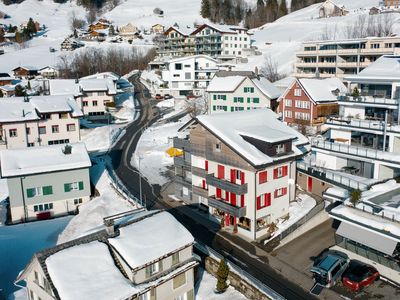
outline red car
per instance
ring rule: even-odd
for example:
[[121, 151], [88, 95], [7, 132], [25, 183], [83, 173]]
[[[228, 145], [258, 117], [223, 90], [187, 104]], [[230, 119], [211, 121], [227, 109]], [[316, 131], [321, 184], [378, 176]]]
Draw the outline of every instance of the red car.
[[156, 100], [162, 100], [163, 99], [161, 95], [160, 94], [156, 94], [155, 97]]
[[366, 287], [372, 284], [375, 280], [379, 279], [380, 275], [378, 271], [372, 266], [361, 262], [360, 261], [352, 260], [348, 268], [344, 273], [342, 279], [343, 285], [351, 289], [352, 291], [357, 292], [361, 289]]

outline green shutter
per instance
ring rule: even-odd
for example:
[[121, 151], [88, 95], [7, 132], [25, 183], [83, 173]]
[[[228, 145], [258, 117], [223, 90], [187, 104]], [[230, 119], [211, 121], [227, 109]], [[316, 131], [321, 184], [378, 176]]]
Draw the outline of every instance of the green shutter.
[[237, 102], [237, 97], [234, 97], [234, 102]]
[[226, 95], [223, 95], [223, 100], [227, 100], [227, 99]]
[[259, 98], [253, 98], [253, 103], [259, 103]]
[[213, 99], [216, 100], [217, 100], [217, 96], [215, 95], [213, 95]]
[[52, 187], [53, 186], [44, 186], [43, 189], [43, 195], [49, 195], [53, 194]]
[[247, 97], [247, 103], [250, 103], [250, 97]]
[[254, 88], [252, 86], [250, 89], [251, 94], [252, 93], [254, 93]]
[[248, 88], [244, 87], [244, 93], [247, 93], [247, 89]]
[[66, 192], [70, 192], [71, 190], [71, 184], [69, 183], [65, 183], [64, 186], [64, 191]]
[[27, 194], [27, 197], [30, 198], [34, 197], [34, 190], [36, 189], [30, 188], [26, 190]]
[[84, 189], [84, 185], [83, 181], [80, 181], [79, 184], [79, 190], [83, 190]]
[[231, 112], [233, 112], [234, 111], [234, 107], [231, 107]]
[[216, 109], [216, 106], [214, 104], [213, 106], [213, 111], [217, 110]]
[[227, 106], [223, 106], [224, 111], [227, 111]]

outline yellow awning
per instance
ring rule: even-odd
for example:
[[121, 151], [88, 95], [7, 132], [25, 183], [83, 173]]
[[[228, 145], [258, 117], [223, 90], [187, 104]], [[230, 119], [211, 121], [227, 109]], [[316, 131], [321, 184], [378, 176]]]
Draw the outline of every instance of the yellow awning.
[[171, 157], [182, 156], [184, 152], [183, 151], [183, 150], [172, 147], [167, 150], [166, 151], [167, 154]]

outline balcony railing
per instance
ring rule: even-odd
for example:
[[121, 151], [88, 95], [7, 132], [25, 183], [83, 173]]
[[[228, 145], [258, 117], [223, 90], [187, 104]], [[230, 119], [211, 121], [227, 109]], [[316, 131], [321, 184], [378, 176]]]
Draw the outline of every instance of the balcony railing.
[[191, 182], [187, 180], [183, 177], [176, 175], [174, 178], [175, 182], [184, 186], [190, 189], [192, 188], [192, 184]]
[[400, 163], [400, 155], [388, 152], [381, 151], [373, 149], [369, 149], [364, 147], [360, 147], [354, 146], [338, 143], [334, 143], [326, 141], [320, 139], [312, 138], [310, 142], [312, 147], [332, 151], [338, 153], [347, 154], [356, 156], [361, 157], [398, 164]]
[[206, 189], [201, 188], [203, 187], [193, 186], [192, 189], [193, 193], [195, 193], [195, 194], [205, 198], [209, 197], [208, 196], [208, 190]]
[[196, 167], [192, 166], [191, 171], [193, 175], [205, 178], [207, 174], [207, 171], [204, 169], [203, 169]]
[[184, 139], [176, 137], [174, 137], [173, 140], [173, 147], [187, 151], [190, 151], [190, 141], [188, 139]]
[[[349, 118], [328, 118], [326, 122], [326, 124], [331, 125], [335, 125], [348, 127], [352, 127], [363, 128], [367, 129], [383, 131], [385, 126], [384, 125], [384, 121], [376, 120], [365, 120]], [[400, 126], [394, 126], [390, 124], [388, 124], [386, 129], [387, 131], [396, 132], [400, 132]]]
[[212, 196], [208, 198], [208, 202], [209, 206], [216, 208], [219, 210], [229, 214], [238, 218], [243, 217], [246, 215], [246, 207], [239, 207], [231, 205], [230, 203], [221, 199], [222, 200], [218, 200], [214, 197], [216, 196]]
[[341, 95], [337, 97], [338, 101], [347, 102], [355, 102], [371, 104], [372, 104], [395, 105], [397, 108], [398, 104], [398, 100], [396, 99], [390, 99], [385, 97], [387, 96], [363, 96], [353, 97], [353, 96], [349, 94], [347, 95]]
[[191, 166], [190, 162], [187, 161], [183, 158], [185, 157], [174, 157], [174, 165], [177, 166], [183, 167], [185, 170], [189, 171], [191, 170]]
[[237, 195], [242, 195], [247, 193], [248, 189], [247, 183], [242, 185], [235, 184], [220, 178], [214, 177], [214, 174], [207, 174], [206, 178], [207, 184], [233, 193]]

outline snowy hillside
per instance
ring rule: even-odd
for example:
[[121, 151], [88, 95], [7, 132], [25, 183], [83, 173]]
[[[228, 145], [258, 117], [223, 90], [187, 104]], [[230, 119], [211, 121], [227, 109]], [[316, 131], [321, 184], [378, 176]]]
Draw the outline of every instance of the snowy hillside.
[[[350, 11], [348, 15], [343, 17], [323, 18], [318, 18], [319, 8], [320, 4], [313, 5], [292, 13], [279, 19], [273, 23], [270, 23], [253, 30], [254, 35], [253, 39], [256, 41], [255, 45], [261, 50], [264, 55], [269, 55], [278, 63], [280, 71], [290, 74], [293, 70], [293, 64], [295, 61], [295, 52], [301, 48], [301, 42], [320, 39], [323, 32], [328, 28], [329, 31], [336, 31], [336, 38], [343, 38], [343, 32], [347, 25], [352, 23], [359, 15], [368, 15], [370, 7], [378, 5], [379, 0], [341, 0], [340, 3], [344, 4], [346, 9]], [[238, 69], [254, 69], [254, 67], [262, 65], [264, 58], [263, 56], [249, 58], [249, 65], [239, 65]], [[395, 28], [395, 32], [400, 32], [399, 24]], [[399, 18], [399, 14], [393, 14], [393, 18]]]

